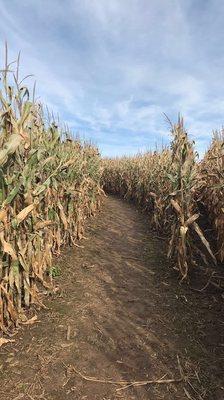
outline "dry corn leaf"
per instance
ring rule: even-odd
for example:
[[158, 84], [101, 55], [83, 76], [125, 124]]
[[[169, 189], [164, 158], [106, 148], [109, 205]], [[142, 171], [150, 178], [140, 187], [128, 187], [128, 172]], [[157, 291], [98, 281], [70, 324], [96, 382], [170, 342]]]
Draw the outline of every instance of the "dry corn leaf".
[[192, 223], [198, 219], [200, 215], [199, 214], [195, 214], [193, 215], [187, 219], [187, 221], [185, 223], [186, 226], [190, 226]]
[[12, 246], [9, 242], [5, 241], [4, 236], [4, 232], [0, 232], [0, 240], [3, 248], [3, 252], [9, 254], [14, 262], [15, 261], [17, 260], [17, 256], [15, 251]]
[[181, 208], [177, 201], [176, 201], [172, 199], [170, 200], [172, 205], [179, 215], [180, 213], [181, 215], [182, 211]]
[[34, 315], [33, 317], [25, 321], [20, 322], [24, 325], [31, 325], [35, 323], [40, 322], [39, 320], [38, 322], [37, 315]]
[[7, 213], [6, 209], [2, 209], [1, 211], [0, 209], [0, 221], [2, 222], [6, 222], [7, 218]]
[[12, 339], [0, 338], [0, 347], [5, 344], [6, 344], [10, 342], [14, 342], [16, 341]]
[[216, 258], [215, 257], [212, 251], [209, 243], [205, 237], [204, 236], [202, 231], [196, 222], [194, 222], [193, 225], [195, 231], [198, 235], [200, 237], [201, 241], [204, 245], [212, 258], [215, 264], [217, 264]]
[[24, 221], [29, 214], [34, 208], [35, 205], [34, 204], [30, 204], [30, 205], [26, 207], [21, 211], [18, 214], [15, 219], [17, 223], [18, 226], [22, 221]]

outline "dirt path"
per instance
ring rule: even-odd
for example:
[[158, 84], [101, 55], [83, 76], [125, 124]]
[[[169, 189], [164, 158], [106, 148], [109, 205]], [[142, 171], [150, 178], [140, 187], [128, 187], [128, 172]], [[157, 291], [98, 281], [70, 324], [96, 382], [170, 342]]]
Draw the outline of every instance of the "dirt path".
[[[176, 276], [168, 269], [163, 241], [153, 238], [147, 230], [146, 217], [140, 213], [132, 206], [110, 196], [99, 215], [90, 221], [91, 225], [86, 232], [87, 240], [81, 241], [85, 248], [72, 248], [58, 261], [63, 274], [56, 279], [61, 291], [53, 296], [44, 296], [44, 302], [50, 309], [38, 312], [39, 323], [20, 329], [15, 339], [15, 343], [6, 345], [0, 349], [0, 400], [75, 400], [95, 400], [130, 399], [147, 400], [204, 399], [219, 400], [224, 399], [224, 385], [222, 373], [224, 356], [223, 323], [223, 302], [219, 293], [200, 293], [177, 283]], [[166, 374], [166, 378], [179, 378], [178, 356], [187, 381], [175, 384], [149, 385], [138, 387], [132, 387], [117, 391], [121, 386], [117, 385], [85, 381], [75, 370], [98, 379], [129, 380], [134, 381], [161, 378]]]

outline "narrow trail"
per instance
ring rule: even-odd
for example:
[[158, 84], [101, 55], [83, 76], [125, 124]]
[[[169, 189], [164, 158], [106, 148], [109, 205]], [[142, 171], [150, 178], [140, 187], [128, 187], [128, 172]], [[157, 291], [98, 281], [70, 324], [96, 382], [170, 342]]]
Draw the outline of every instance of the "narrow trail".
[[[175, 273], [168, 268], [163, 241], [153, 238], [148, 230], [147, 217], [136, 210], [135, 207], [113, 197], [108, 197], [101, 212], [89, 222], [86, 232], [86, 238], [79, 243], [85, 248], [73, 248], [65, 251], [63, 256], [57, 261], [61, 267], [62, 275], [54, 279], [60, 288], [56, 295], [51, 296], [43, 295], [43, 301], [49, 309], [37, 312], [39, 322], [21, 329], [15, 337], [15, 343], [7, 344], [0, 349], [0, 400], [75, 400], [110, 400], [114, 399], [137, 400], [205, 399], [218, 400], [224, 399], [224, 384], [222, 375], [224, 355], [223, 327], [220, 294], [193, 291], [186, 285], [179, 285]], [[156, 384], [132, 387], [117, 391], [121, 386], [113, 384], [86, 381], [77, 372], [103, 380], [108, 379], [133, 381], [157, 379], [161, 378], [166, 374], [165, 379], [180, 377], [180, 365], [183, 370], [186, 381], [173, 384]]]

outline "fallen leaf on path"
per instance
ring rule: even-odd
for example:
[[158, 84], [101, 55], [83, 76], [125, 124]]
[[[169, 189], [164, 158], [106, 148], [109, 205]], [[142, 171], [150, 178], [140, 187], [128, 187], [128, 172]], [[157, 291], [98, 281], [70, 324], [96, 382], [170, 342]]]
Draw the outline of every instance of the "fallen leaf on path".
[[16, 341], [12, 339], [0, 338], [0, 348], [3, 344], [7, 344], [9, 342], [14, 342]]
[[26, 321], [21, 323], [24, 325], [29, 325], [33, 324], [37, 322], [41, 322], [37, 320], [37, 315], [34, 316]]
[[10, 367], [17, 367], [19, 365], [19, 361], [16, 361], [12, 363], [10, 361]]
[[73, 345], [73, 343], [61, 343], [61, 347], [63, 348], [67, 348]]

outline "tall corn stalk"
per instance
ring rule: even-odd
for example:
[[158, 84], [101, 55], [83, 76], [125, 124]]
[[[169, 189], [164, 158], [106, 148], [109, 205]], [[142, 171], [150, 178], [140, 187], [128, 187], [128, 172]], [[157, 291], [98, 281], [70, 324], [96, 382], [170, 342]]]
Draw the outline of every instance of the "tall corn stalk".
[[197, 259], [199, 255], [204, 259], [211, 258], [214, 263], [217, 263], [209, 244], [197, 222], [199, 215], [197, 204], [195, 200], [195, 194], [198, 183], [198, 168], [196, 162], [196, 154], [194, 150], [193, 143], [189, 141], [187, 133], [184, 128], [183, 119], [179, 118], [178, 123], [172, 127], [171, 132], [173, 136], [173, 140], [171, 144], [172, 160], [171, 170], [169, 177], [172, 183], [172, 193], [169, 194], [170, 202], [175, 214], [171, 219], [171, 229], [172, 233], [169, 245], [168, 257], [174, 257], [176, 260], [183, 279], [187, 277], [189, 268], [197, 264]]
[[196, 265], [199, 259], [208, 260], [217, 263], [208, 241], [205, 237], [198, 223], [199, 214], [195, 195], [198, 185], [198, 165], [196, 161], [196, 153], [194, 150], [193, 143], [189, 141], [188, 135], [184, 128], [183, 120], [180, 117], [176, 125], [171, 125], [171, 133], [173, 137], [170, 148], [165, 148], [160, 151], [150, 152], [133, 157], [126, 157], [119, 159], [104, 159], [104, 170], [102, 178], [102, 183], [106, 191], [110, 191], [121, 194], [125, 198], [134, 200], [148, 212], [151, 225], [158, 231], [170, 236], [168, 252], [168, 257], [174, 259], [181, 274], [182, 279], [186, 279], [190, 268]]
[[41, 282], [46, 288], [51, 287], [51, 278], [46, 274], [51, 268], [53, 255], [60, 254], [61, 247], [66, 244], [73, 244], [83, 236], [83, 227], [86, 218], [94, 213], [100, 202], [101, 189], [99, 184], [100, 176], [100, 158], [97, 149], [87, 144], [82, 144], [77, 140], [72, 140], [69, 133], [59, 128], [54, 121], [46, 124], [41, 106], [30, 100], [30, 93], [23, 80], [19, 80], [18, 59], [16, 65], [16, 72], [12, 71], [13, 65], [8, 64], [7, 49], [5, 66], [1, 73], [2, 77], [0, 91], [0, 142], [1, 146], [0, 155], [0, 329], [5, 331], [9, 328], [18, 324], [23, 313], [23, 307], [39, 301], [37, 281]]
[[200, 164], [200, 176], [201, 174], [200, 184], [198, 192], [198, 197], [203, 204], [215, 231], [217, 247], [217, 257], [220, 262], [224, 262], [224, 130], [214, 133], [212, 142], [210, 147], [206, 153], [204, 158]]

